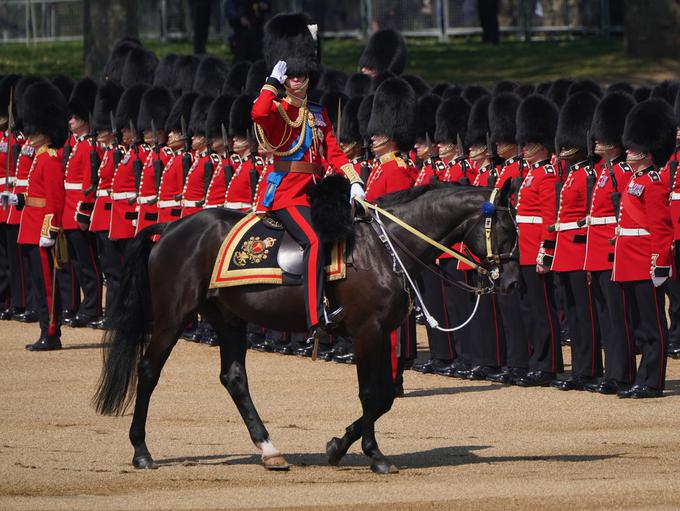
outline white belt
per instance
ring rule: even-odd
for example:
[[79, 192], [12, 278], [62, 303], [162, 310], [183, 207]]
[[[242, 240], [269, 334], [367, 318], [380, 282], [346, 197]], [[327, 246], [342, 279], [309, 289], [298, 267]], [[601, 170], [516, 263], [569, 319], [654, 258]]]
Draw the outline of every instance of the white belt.
[[679, 200], [680, 200], [680, 192], [672, 192], [670, 197], [672, 201]]
[[632, 237], [650, 235], [650, 234], [646, 229], [636, 228], [627, 228], [617, 227], [616, 232], [617, 236]]
[[557, 232], [561, 232], [573, 230], [581, 228], [581, 226], [579, 226], [578, 222], [567, 222], [565, 223], [556, 223], [555, 226], [555, 231]]
[[137, 197], [137, 203], [141, 205], [145, 205], [150, 203], [154, 201], [158, 197], [155, 195], [152, 195], [148, 196], [143, 196]]
[[588, 221], [589, 225], [597, 226], [598, 225], [603, 225], [616, 224], [617, 220], [615, 216], [609, 216], [605, 217], [588, 217]]
[[127, 200], [132, 199], [137, 197], [137, 194], [134, 192], [121, 192], [117, 193], [112, 193], [110, 197], [114, 200]]
[[19, 187], [27, 187], [28, 185], [28, 179], [18, 179], [15, 181], [15, 185]]
[[181, 202], [182, 207], [200, 207], [202, 206], [204, 202], [203, 200], [191, 201], [186, 200], [182, 200], [182, 204]]
[[165, 208], [180, 207], [181, 205], [180, 201], [176, 200], [162, 200], [157, 203], [158, 208]]
[[82, 190], [82, 183], [74, 183], [64, 182], [64, 189], [67, 190]]
[[225, 202], [224, 206], [229, 209], [237, 209], [237, 210], [250, 208], [252, 205], [251, 203], [237, 202]]
[[208, 209], [222, 207], [224, 207], [223, 204], [217, 204], [209, 205], [207, 204], [203, 206], [205, 207], [203, 208]]
[[542, 224], [544, 220], [540, 217], [536, 216], [531, 216], [517, 215], [516, 218], [516, 222], [519, 224]]
[[0, 186], [4, 186], [7, 182], [6, 178], [4, 177], [2, 178], [0, 178]]
[[105, 190], [101, 189], [103, 190], [97, 190], [96, 193], [96, 197], [109, 197], [110, 193], [109, 190]]

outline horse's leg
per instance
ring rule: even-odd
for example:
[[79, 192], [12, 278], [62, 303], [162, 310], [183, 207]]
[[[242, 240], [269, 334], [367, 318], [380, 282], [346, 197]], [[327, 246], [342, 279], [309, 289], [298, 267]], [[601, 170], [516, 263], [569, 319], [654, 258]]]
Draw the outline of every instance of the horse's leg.
[[215, 313], [215, 308], [208, 313], [208, 319], [216, 330], [220, 343], [220, 355], [221, 359], [220, 380], [231, 396], [248, 430], [252, 441], [262, 451], [262, 462], [264, 467], [271, 470], [289, 470], [289, 465], [285, 459], [271, 441], [270, 437], [255, 407], [250, 394], [245, 364], [247, 346], [246, 335], [246, 322], [235, 318], [229, 321], [225, 321], [223, 316]]
[[326, 452], [329, 464], [334, 465], [338, 465], [353, 443], [357, 441], [362, 435], [363, 421], [363, 417], [362, 416], [345, 429], [345, 434], [342, 438], [334, 437], [326, 444]]

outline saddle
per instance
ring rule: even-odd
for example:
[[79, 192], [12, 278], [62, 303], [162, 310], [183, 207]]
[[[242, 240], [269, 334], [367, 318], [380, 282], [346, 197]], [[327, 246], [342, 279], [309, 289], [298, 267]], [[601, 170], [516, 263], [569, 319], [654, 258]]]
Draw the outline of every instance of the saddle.
[[[210, 289], [257, 284], [292, 285], [301, 285], [303, 269], [303, 249], [274, 217], [268, 216], [259, 216], [250, 212], [229, 231], [222, 244], [215, 262], [210, 285]], [[326, 280], [331, 281], [344, 279], [346, 275], [346, 243], [344, 240], [326, 247]]]

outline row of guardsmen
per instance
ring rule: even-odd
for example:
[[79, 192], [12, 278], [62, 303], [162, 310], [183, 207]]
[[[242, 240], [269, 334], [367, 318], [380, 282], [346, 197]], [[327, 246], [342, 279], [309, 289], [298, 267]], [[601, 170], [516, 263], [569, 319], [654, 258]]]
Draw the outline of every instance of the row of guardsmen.
[[[417, 76], [404, 74], [406, 47], [400, 33], [383, 29], [372, 37], [359, 60], [359, 72], [349, 77], [340, 71], [325, 70], [313, 95], [327, 109], [342, 148], [366, 183], [367, 200], [374, 201], [391, 192], [444, 182], [495, 188], [513, 180], [523, 284], [521, 295], [483, 295], [477, 314], [466, 327], [452, 334], [428, 328], [429, 360], [413, 367], [423, 372], [527, 386], [552, 385], [563, 390], [578, 389], [638, 398], [662, 395], [667, 357], [680, 355], [678, 324], [678, 294], [672, 248], [680, 230], [680, 187], [676, 169], [677, 87], [666, 82], [649, 91], [618, 82], [604, 90], [592, 81], [559, 80], [537, 86], [500, 81], [490, 93], [480, 86], [430, 85]], [[254, 141], [250, 109], [268, 73], [261, 62], [224, 69], [224, 62], [211, 57], [169, 56], [153, 65], [153, 55], [133, 40], [123, 40], [114, 47], [102, 83], [86, 78], [70, 86], [62, 76], [51, 83], [39, 77], [5, 76], [0, 83], [2, 205], [0, 238], [6, 263], [0, 286], [8, 300], [4, 316], [28, 321], [40, 319], [41, 335], [27, 350], [58, 349], [62, 312], [72, 315], [65, 324], [106, 328], [106, 317], [102, 310], [103, 280], [108, 302], [116, 292], [127, 242], [150, 223], [173, 221], [211, 206], [250, 210], [267, 157]], [[426, 273], [419, 277], [427, 307], [446, 327], [464, 323], [471, 311], [474, 297]], [[310, 355], [311, 347], [301, 335], [263, 331], [252, 325], [248, 337], [258, 349]], [[416, 357], [415, 314], [392, 335], [395, 379], [400, 386], [403, 371]], [[352, 362], [351, 341], [331, 338], [321, 350], [322, 359]], [[445, 274], [474, 286], [478, 275], [444, 255], [436, 263]], [[55, 272], [52, 247], [63, 230], [70, 262]], [[564, 370], [560, 343], [568, 331], [573, 369], [569, 378], [557, 379]], [[666, 322], [665, 293], [671, 295], [672, 340]], [[207, 324], [199, 335], [213, 342]]]

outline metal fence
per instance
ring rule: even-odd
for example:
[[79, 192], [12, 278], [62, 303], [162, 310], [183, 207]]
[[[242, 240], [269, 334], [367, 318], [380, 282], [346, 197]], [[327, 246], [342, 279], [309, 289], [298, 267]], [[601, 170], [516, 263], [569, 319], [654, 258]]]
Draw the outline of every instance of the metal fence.
[[[303, 10], [311, 14], [318, 23], [326, 37], [357, 37], [366, 36], [376, 29], [388, 27], [399, 29], [407, 36], [449, 37], [474, 35], [480, 32], [477, 6], [479, 0], [270, 0], [271, 13]], [[570, 33], [586, 32], [603, 33], [623, 30], [623, 0], [499, 0], [499, 20], [502, 33], [515, 33], [522, 37], [555, 32]], [[0, 42], [82, 40], [83, 26], [83, 0], [0, 0]], [[192, 33], [190, 0], [143, 0], [137, 2], [140, 36], [151, 39], [189, 39]], [[226, 38], [231, 28], [224, 20], [224, 0], [214, 0], [212, 4], [211, 37]], [[105, 12], [95, 14], [106, 16]]]

